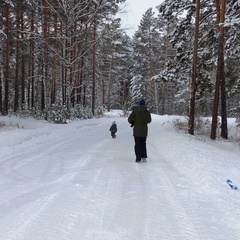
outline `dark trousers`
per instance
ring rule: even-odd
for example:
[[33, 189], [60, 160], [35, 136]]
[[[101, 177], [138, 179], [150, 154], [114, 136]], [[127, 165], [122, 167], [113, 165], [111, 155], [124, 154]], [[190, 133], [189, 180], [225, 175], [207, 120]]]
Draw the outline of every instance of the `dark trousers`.
[[135, 149], [136, 161], [140, 161], [142, 157], [143, 158], [147, 158], [146, 142], [146, 137], [134, 137], [135, 143]]
[[116, 132], [111, 131], [111, 135], [113, 139], [114, 138], [116, 137]]

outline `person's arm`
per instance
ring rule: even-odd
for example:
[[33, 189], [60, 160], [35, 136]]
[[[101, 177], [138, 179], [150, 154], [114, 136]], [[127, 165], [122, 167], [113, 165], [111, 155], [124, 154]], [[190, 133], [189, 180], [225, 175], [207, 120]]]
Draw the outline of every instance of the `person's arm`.
[[151, 120], [151, 115], [149, 111], [148, 112], [148, 121], [146, 122], [150, 123], [152, 119]]
[[134, 117], [135, 115], [133, 110], [132, 112], [128, 118], [128, 122], [132, 125], [134, 121]]

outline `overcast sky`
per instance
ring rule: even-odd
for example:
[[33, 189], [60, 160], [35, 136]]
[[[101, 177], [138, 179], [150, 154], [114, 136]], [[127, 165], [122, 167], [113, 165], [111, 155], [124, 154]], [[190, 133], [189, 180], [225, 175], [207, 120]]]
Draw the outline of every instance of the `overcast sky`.
[[157, 14], [158, 13], [156, 8], [155, 7], [163, 2], [165, 0], [126, 0], [125, 4], [123, 4], [127, 6], [123, 9], [127, 12], [125, 13], [120, 15], [120, 16], [122, 20], [122, 25], [123, 27], [132, 28], [126, 31], [131, 37], [133, 34], [137, 29], [143, 14], [145, 13], [148, 8], [152, 7], [154, 12]]

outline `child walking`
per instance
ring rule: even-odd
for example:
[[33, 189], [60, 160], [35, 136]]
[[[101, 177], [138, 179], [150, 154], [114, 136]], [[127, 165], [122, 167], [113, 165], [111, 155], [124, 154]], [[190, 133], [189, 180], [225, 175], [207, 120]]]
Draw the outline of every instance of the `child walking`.
[[111, 126], [109, 130], [110, 132], [111, 130], [111, 134], [112, 138], [116, 138], [117, 126], [117, 125], [115, 121], [113, 121]]

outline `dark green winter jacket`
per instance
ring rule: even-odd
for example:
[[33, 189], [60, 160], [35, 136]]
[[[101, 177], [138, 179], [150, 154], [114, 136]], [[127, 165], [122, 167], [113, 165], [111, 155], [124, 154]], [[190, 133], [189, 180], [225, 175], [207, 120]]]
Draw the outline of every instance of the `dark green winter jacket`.
[[148, 133], [148, 128], [147, 124], [151, 122], [151, 115], [150, 113], [145, 106], [138, 106], [134, 107], [132, 112], [128, 118], [128, 122], [133, 125], [133, 136], [138, 137], [147, 137]]

